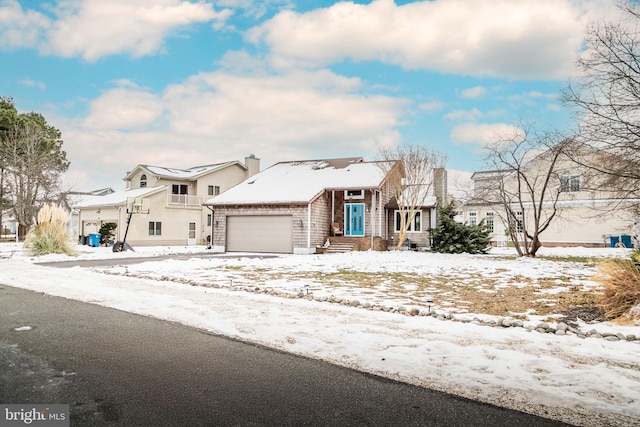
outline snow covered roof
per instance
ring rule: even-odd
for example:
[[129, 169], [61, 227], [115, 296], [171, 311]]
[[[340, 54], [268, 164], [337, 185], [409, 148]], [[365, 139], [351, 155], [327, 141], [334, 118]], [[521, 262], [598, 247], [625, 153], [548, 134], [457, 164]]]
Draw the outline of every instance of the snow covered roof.
[[129, 189], [121, 191], [117, 191], [112, 193], [100, 196], [92, 195], [84, 195], [79, 197], [73, 205], [74, 208], [80, 208], [123, 205], [126, 204], [128, 198], [146, 197], [157, 192], [162, 191], [167, 187], [165, 186], [158, 187], [133, 189]]
[[[438, 203], [437, 198], [434, 196], [426, 196], [423, 201], [421, 208], [429, 208], [436, 207]], [[393, 209], [397, 209], [399, 207], [398, 204], [397, 200], [394, 196], [385, 206], [385, 208]], [[421, 200], [423, 199], [419, 199], [417, 200]]]
[[139, 165], [126, 175], [125, 180], [130, 179], [131, 176], [140, 168], [144, 169], [155, 176], [171, 179], [186, 180], [192, 180], [217, 170], [222, 169], [233, 164], [237, 164], [245, 168], [247, 167], [239, 161], [230, 161], [228, 162], [218, 163], [214, 164], [198, 166], [187, 169], [172, 168], [148, 165]]
[[281, 162], [276, 164], [219, 195], [206, 201], [204, 204], [212, 206], [258, 204], [293, 204], [308, 203], [327, 190], [368, 189], [380, 187], [386, 178], [387, 172], [396, 162], [365, 162], [359, 157], [350, 158]]
[[514, 170], [487, 170], [485, 171], [478, 171], [473, 173], [471, 177], [472, 180], [492, 180], [501, 177], [505, 176]]

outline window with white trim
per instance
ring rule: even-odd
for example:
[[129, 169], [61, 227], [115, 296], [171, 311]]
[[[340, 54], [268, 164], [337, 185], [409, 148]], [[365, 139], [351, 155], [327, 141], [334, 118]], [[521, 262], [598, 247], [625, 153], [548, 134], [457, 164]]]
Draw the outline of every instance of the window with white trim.
[[364, 197], [364, 191], [362, 190], [345, 190], [344, 194], [344, 198], [347, 199], [363, 199]]
[[514, 224], [516, 232], [520, 233], [524, 232], [523, 221], [523, 212], [519, 211], [514, 213], [515, 217], [515, 224]]
[[[410, 232], [421, 232], [422, 215], [422, 211], [416, 211], [413, 219], [407, 231]], [[405, 222], [409, 220], [409, 212], [405, 211], [395, 210], [395, 224], [394, 228], [396, 232], [400, 232], [403, 224], [402, 218], [402, 214], [404, 214]]]
[[172, 194], [175, 195], [187, 195], [188, 193], [188, 186], [183, 184], [173, 184], [172, 187]]
[[490, 232], [494, 232], [494, 213], [492, 212], [487, 212], [486, 215], [485, 219], [485, 223]]
[[577, 192], [581, 191], [581, 179], [580, 175], [561, 175], [560, 178], [560, 192]]
[[147, 224], [149, 225], [148, 231], [149, 229], [149, 234], [150, 236], [155, 235], [161, 235], [161, 222], [157, 222], [151, 221]]
[[468, 220], [469, 225], [474, 226], [478, 225], [477, 224], [477, 212], [469, 212], [469, 222]]
[[147, 179], [146, 174], [142, 174], [140, 178], [140, 187], [142, 188], [147, 187]]

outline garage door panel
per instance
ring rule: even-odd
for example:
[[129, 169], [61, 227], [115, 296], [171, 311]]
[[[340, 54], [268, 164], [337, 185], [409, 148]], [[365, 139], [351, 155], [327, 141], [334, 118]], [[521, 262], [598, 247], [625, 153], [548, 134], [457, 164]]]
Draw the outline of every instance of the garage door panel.
[[261, 252], [292, 253], [293, 249], [293, 236], [292, 217], [285, 215], [275, 215], [271, 216], [227, 216], [227, 234], [226, 238], [227, 246], [226, 250], [230, 252]]

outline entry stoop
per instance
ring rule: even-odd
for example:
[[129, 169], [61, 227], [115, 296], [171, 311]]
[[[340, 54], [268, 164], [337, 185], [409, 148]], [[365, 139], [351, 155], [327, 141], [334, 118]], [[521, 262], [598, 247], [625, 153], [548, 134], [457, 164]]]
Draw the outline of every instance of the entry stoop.
[[340, 236], [334, 236], [329, 238], [330, 245], [326, 248], [325, 253], [341, 253], [353, 251], [357, 251], [368, 250], [370, 247], [370, 237]]
[[331, 242], [329, 246], [325, 249], [325, 253], [344, 253], [353, 251], [354, 245], [353, 243], [345, 242]]

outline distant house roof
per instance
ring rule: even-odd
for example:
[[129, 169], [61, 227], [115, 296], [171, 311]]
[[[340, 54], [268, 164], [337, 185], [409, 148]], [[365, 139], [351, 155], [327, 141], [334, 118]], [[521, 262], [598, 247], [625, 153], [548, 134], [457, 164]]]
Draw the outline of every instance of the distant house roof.
[[476, 180], [491, 180], [508, 175], [510, 173], [514, 170], [487, 170], [485, 171], [477, 171], [472, 174], [471, 179], [475, 181]]
[[211, 206], [260, 204], [305, 204], [312, 201], [327, 190], [371, 189], [379, 188], [384, 182], [388, 172], [397, 162], [364, 162], [361, 157], [346, 158], [280, 162], [261, 172], [219, 195], [208, 200], [203, 204]]
[[[438, 202], [437, 198], [436, 197], [431, 195], [432, 196], [426, 196], [420, 208], [432, 208], [437, 206]], [[385, 206], [386, 209], [398, 209], [399, 207], [397, 199], [393, 196]]]
[[80, 196], [78, 200], [73, 205], [74, 208], [102, 207], [109, 206], [124, 206], [129, 198], [146, 197], [161, 191], [165, 190], [166, 186], [161, 186], [157, 187], [133, 189], [122, 190], [100, 196], [92, 195], [88, 195]]
[[98, 189], [90, 191], [70, 191], [65, 194], [72, 196], [85, 195], [91, 195], [100, 196], [112, 193], [114, 192], [113, 188], [109, 187], [105, 187], [105, 188]]
[[237, 165], [245, 169], [247, 168], [244, 164], [238, 161], [230, 161], [227, 162], [198, 166], [186, 169], [172, 168], [148, 165], [137, 165], [132, 171], [128, 172], [124, 179], [128, 180], [140, 169], [141, 169], [154, 176], [170, 179], [179, 180], [194, 180], [202, 176], [217, 170], [225, 168], [232, 165]]

